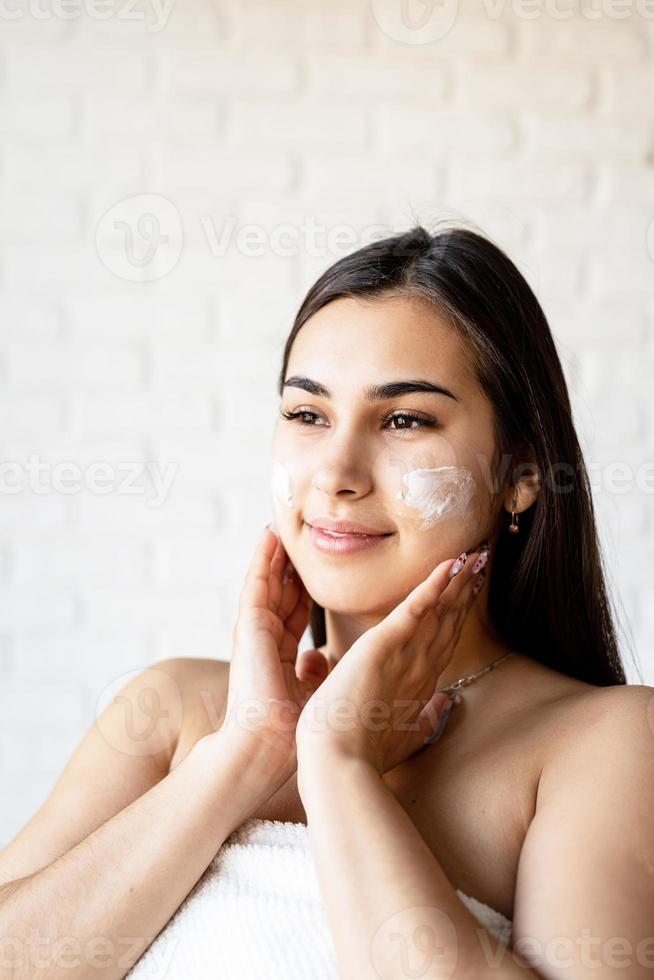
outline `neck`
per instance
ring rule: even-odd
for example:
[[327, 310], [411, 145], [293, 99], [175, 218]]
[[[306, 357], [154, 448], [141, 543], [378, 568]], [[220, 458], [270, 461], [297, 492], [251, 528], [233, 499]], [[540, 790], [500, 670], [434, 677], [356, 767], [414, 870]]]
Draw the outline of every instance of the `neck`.
[[[436, 687], [444, 688], [463, 676], [476, 672], [509, 651], [509, 647], [497, 634], [488, 615], [486, 591], [482, 590], [466, 617], [451, 659], [436, 679]], [[381, 621], [382, 617], [361, 617], [336, 613], [326, 608], [325, 619], [327, 642], [320, 650], [327, 657], [330, 671], [361, 635]]]

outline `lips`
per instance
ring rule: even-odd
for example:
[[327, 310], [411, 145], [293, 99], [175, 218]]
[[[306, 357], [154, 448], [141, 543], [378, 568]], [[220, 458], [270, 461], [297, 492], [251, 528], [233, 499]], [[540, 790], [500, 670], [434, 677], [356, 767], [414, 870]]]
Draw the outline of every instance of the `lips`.
[[335, 536], [386, 536], [394, 532], [385, 531], [359, 522], [347, 520], [338, 520], [330, 518], [317, 517], [305, 522], [310, 526], [322, 530]]
[[[338, 532], [333, 530], [327, 530], [318, 526], [312, 526], [307, 523], [310, 543], [319, 552], [331, 559], [346, 557], [354, 558], [354, 556], [372, 549], [381, 549], [388, 538], [393, 537], [392, 533], [387, 532], [379, 533], [363, 533], [359, 531]], [[361, 525], [355, 522], [340, 522], [350, 526], [354, 523], [359, 527], [368, 525]]]

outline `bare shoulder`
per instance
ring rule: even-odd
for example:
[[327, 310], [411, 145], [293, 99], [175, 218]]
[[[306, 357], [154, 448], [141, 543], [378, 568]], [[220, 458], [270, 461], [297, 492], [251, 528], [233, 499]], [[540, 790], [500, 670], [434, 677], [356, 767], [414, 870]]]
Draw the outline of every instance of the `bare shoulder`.
[[[524, 935], [543, 943], [555, 936], [578, 935], [591, 921], [593, 935], [620, 935], [630, 946], [648, 928], [651, 917], [651, 884], [654, 867], [654, 838], [651, 815], [654, 805], [654, 728], [652, 724], [654, 689], [645, 685], [616, 685], [594, 688], [571, 700], [560, 714], [561, 725], [540, 778], [536, 811], [522, 843], [517, 867], [512, 918], [514, 941]], [[611, 901], [607, 902], [607, 881], [616, 887], [608, 889]]]
[[570, 696], [562, 702], [558, 718], [562, 745], [570, 745], [572, 736], [575, 732], [578, 740], [581, 735], [592, 742], [596, 738], [601, 740], [620, 731], [644, 731], [648, 726], [654, 739], [654, 688], [646, 685], [626, 684], [601, 687], [589, 685], [573, 689]]
[[97, 716], [72, 754], [45, 801], [0, 854], [0, 886], [24, 878], [47, 866], [85, 839], [99, 827], [163, 780], [170, 770], [171, 762], [191, 719], [198, 716], [197, 702], [204, 692], [207, 716], [211, 717], [212, 697], [219, 711], [223, 677], [227, 675], [228, 663], [171, 658], [158, 661], [134, 673]]
[[556, 729], [545, 756], [539, 784], [539, 800], [544, 799], [561, 781], [584, 768], [607, 772], [610, 766], [637, 768], [645, 762], [650, 766], [654, 761], [654, 686], [627, 684], [604, 687], [585, 685], [586, 690], [577, 690], [557, 705]]
[[507, 707], [503, 713], [501, 731], [512, 745], [517, 739], [523, 750], [529, 744], [533, 768], [534, 786], [542, 789], [546, 778], [554, 785], [558, 771], [579, 763], [585, 752], [587, 759], [597, 755], [611, 742], [624, 747], [624, 751], [633, 751], [633, 746], [640, 743], [641, 751], [654, 750], [654, 687], [637, 684], [622, 684], [598, 686], [572, 677], [525, 656], [516, 659], [510, 681], [501, 691]]
[[170, 764], [170, 772], [187, 756], [193, 746], [199, 739], [220, 727], [224, 719], [230, 667], [229, 661], [210, 658], [175, 658], [169, 662], [179, 688], [182, 704], [182, 718], [178, 736]]

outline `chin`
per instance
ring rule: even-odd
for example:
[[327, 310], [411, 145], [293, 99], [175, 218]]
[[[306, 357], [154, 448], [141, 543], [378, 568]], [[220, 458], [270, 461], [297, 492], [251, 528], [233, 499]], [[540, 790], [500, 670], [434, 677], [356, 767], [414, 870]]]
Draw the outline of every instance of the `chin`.
[[[371, 596], [369, 588], [364, 590], [359, 595], [350, 588], [328, 588], [324, 586], [315, 589], [310, 587], [311, 582], [305, 582], [308, 591], [314, 602], [333, 613], [357, 617], [379, 615], [386, 615], [397, 603], [389, 602], [387, 597], [376, 601]], [[401, 601], [401, 596], [397, 601]]]

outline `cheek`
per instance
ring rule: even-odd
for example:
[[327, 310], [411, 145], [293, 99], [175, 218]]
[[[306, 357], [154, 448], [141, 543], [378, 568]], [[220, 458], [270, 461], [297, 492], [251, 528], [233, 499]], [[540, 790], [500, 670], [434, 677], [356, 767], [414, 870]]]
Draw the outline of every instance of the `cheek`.
[[293, 481], [291, 473], [281, 461], [274, 459], [272, 463], [270, 487], [273, 499], [285, 508], [294, 508], [294, 496]]
[[442, 521], [449, 519], [464, 523], [474, 520], [479, 507], [474, 506], [477, 496], [477, 485], [472, 473], [468, 469], [452, 466], [426, 468], [422, 467], [410, 470], [402, 475], [400, 488], [397, 493], [397, 498], [407, 516], [418, 517], [421, 530], [429, 530]]
[[395, 455], [385, 460], [381, 476], [384, 483], [390, 490], [390, 499], [393, 513], [398, 521], [421, 531], [428, 531], [449, 520], [458, 526], [472, 527], [480, 520], [482, 508], [478, 475], [465, 465], [468, 459], [462, 459], [452, 442], [442, 437], [434, 442], [434, 448], [412, 452], [410, 456]]

